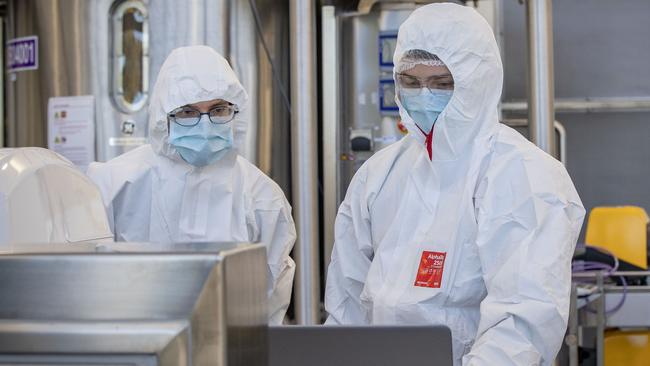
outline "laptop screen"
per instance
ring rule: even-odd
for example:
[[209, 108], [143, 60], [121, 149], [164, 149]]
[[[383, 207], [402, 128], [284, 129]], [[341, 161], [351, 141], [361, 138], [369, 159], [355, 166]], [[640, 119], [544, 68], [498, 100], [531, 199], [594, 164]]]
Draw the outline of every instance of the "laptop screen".
[[447, 327], [441, 326], [278, 326], [269, 328], [269, 366], [326, 366], [391, 365], [408, 365], [451, 366], [453, 362], [451, 333]]

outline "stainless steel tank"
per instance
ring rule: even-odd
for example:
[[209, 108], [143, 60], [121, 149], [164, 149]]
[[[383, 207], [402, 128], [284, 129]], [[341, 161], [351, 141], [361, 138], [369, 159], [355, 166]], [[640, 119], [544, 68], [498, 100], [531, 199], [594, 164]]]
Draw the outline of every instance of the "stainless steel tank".
[[[251, 96], [249, 108], [241, 115], [249, 121], [249, 132], [241, 150], [242, 154], [272, 176], [288, 193], [289, 187], [288, 111], [280, 96], [278, 84], [288, 85], [288, 2], [261, 0], [255, 2], [259, 16], [258, 32], [250, 1], [209, 0], [177, 1], [173, 0], [7, 0], [6, 38], [9, 57], [6, 67], [6, 130], [5, 143], [6, 147], [47, 146], [48, 100], [53, 97], [94, 95], [95, 156], [98, 161], [108, 160], [145, 142], [147, 134], [147, 109], [149, 97], [160, 66], [171, 50], [181, 46], [203, 44], [213, 47], [228, 59]], [[276, 65], [278, 75], [274, 76], [258, 34], [263, 34], [271, 57]], [[33, 65], [29, 63], [31, 57], [36, 59]]]
[[7, 132], [6, 141], [8, 146], [47, 146], [47, 104], [50, 97], [93, 95], [95, 99], [96, 156], [98, 160], [107, 160], [142, 143], [147, 134], [147, 103], [157, 72], [168, 53], [175, 47], [194, 44], [208, 44], [223, 53], [227, 43], [227, 22], [220, 21], [227, 18], [226, 1], [198, 1], [186, 2], [151, 0], [9, 0], [7, 6], [6, 33], [7, 41], [28, 37], [35, 39], [37, 52], [37, 66], [30, 70], [14, 71], [9, 61], [7, 67]]
[[377, 151], [399, 140], [406, 132], [400, 123], [399, 114], [394, 99], [394, 84], [392, 76], [392, 58], [399, 26], [417, 6], [414, 2], [378, 2], [367, 1], [359, 3], [357, 11], [347, 13], [340, 9], [336, 12], [334, 7], [323, 11], [324, 31], [336, 36], [323, 39], [322, 56], [322, 65], [334, 65], [321, 76], [324, 84], [323, 103], [327, 108], [323, 123], [323, 141], [324, 155], [329, 158], [323, 160], [324, 182], [324, 245], [323, 268], [328, 267], [334, 242], [334, 218], [352, 177], [364, 162]]

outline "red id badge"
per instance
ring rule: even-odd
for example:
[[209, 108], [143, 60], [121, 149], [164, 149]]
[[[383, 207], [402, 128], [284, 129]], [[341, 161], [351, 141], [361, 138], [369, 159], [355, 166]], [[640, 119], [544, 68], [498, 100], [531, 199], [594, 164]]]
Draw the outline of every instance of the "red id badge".
[[444, 269], [444, 264], [446, 256], [446, 252], [441, 252], [423, 251], [414, 285], [418, 287], [439, 288], [441, 287], [442, 277]]

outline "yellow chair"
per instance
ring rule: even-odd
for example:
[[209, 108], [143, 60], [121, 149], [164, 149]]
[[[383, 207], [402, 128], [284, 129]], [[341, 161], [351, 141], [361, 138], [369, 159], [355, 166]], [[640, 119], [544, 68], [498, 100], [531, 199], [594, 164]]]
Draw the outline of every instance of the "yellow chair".
[[609, 366], [646, 366], [650, 364], [650, 333], [646, 331], [624, 331], [615, 330], [611, 331], [607, 331], [605, 336], [604, 365]]
[[[590, 212], [585, 240], [587, 244], [607, 249], [620, 259], [644, 269], [648, 269], [647, 256], [647, 227], [649, 220], [647, 213], [643, 208], [631, 206], [621, 207], [596, 207]], [[646, 330], [630, 331], [608, 330], [605, 335], [604, 353], [606, 366], [645, 366], [650, 365], [650, 333]]]
[[647, 253], [647, 228], [649, 220], [648, 215], [643, 208], [632, 206], [624, 206], [620, 207], [596, 207], [591, 210], [588, 221], [585, 242], [589, 245], [600, 247], [612, 252], [616, 257], [629, 263], [644, 269], [648, 269]]

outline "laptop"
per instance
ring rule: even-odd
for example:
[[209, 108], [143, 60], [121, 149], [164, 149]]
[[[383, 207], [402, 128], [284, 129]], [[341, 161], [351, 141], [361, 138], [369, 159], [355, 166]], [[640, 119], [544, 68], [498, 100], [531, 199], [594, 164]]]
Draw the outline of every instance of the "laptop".
[[271, 326], [269, 330], [269, 366], [357, 366], [362, 365], [385, 366], [407, 366], [411, 365], [444, 366], [453, 366], [451, 331], [446, 326]]

